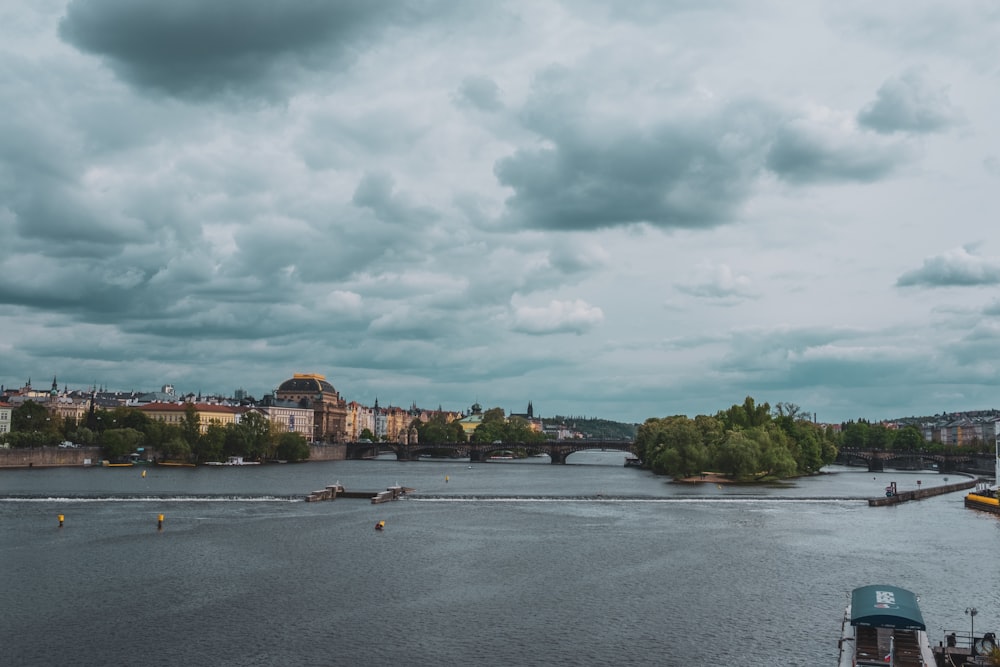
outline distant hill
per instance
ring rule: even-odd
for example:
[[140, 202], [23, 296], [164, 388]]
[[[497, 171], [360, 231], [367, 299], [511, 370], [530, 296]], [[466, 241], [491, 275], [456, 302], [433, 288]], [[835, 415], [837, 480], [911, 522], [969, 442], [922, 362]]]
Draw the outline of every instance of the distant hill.
[[566, 416], [554, 416], [549, 418], [544, 418], [543, 421], [552, 424], [562, 424], [571, 430], [579, 432], [589, 439], [610, 440], [633, 440], [636, 434], [637, 424], [617, 422], [603, 419]]

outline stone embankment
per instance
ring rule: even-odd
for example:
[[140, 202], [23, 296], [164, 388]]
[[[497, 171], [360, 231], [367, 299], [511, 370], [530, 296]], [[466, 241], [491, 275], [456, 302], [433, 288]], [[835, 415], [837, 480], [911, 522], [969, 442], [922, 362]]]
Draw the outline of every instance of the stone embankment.
[[38, 448], [23, 448], [0, 449], [0, 468], [7, 467], [18, 468], [60, 466], [79, 466], [100, 465], [101, 457], [101, 447], [66, 448], [52, 447], [40, 447]]
[[[0, 449], [0, 468], [16, 468], [66, 466], [81, 466], [100, 465], [104, 456], [99, 446], [73, 448], [49, 447]], [[310, 454], [308, 461], [335, 461], [346, 460], [347, 446], [342, 444], [314, 444], [309, 446]], [[152, 458], [155, 453], [148, 449], [147, 454]]]
[[968, 489], [975, 487], [978, 482], [974, 479], [969, 479], [959, 483], [935, 486], [929, 488], [906, 491], [900, 491], [891, 496], [868, 499], [869, 506], [880, 506], [893, 505], [912, 500], [918, 500], [931, 497]]

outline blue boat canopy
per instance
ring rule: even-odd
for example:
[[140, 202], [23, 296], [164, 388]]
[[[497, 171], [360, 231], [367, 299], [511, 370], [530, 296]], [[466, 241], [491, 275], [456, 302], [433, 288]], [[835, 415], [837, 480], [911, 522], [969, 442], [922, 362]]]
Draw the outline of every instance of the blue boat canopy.
[[883, 585], [870, 585], [854, 589], [851, 598], [851, 625], [905, 629], [926, 630], [925, 624], [918, 606], [916, 594], [898, 587]]

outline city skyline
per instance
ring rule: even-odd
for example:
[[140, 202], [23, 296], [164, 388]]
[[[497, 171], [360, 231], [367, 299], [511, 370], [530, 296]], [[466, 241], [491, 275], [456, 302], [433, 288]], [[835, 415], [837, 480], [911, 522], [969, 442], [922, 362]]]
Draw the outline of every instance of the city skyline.
[[0, 383], [13, 387], [55, 375], [69, 386], [175, 386], [196, 392], [262, 394], [297, 372], [321, 373], [348, 400], [519, 409], [530, 399], [542, 412], [631, 422], [677, 414], [713, 414], [751, 396], [759, 403], [790, 402], [829, 424], [991, 408], [1000, 392], [1000, 249], [992, 233], [1000, 183], [1000, 129], [996, 124], [1000, 15], [983, 2], [944, 7], [934, 2], [609, 3], [512, 0], [498, 3], [219, 0], [213, 3], [54, 0], [0, 9], [0, 99], [7, 110], [0, 134]]

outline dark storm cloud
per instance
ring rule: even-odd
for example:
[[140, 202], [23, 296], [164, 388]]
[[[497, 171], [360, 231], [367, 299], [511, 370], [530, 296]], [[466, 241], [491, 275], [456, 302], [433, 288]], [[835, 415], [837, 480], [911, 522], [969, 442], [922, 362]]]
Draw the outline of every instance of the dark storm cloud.
[[900, 287], [925, 287], [980, 286], [1000, 284], [1000, 259], [983, 257], [972, 254], [967, 248], [959, 248], [937, 256], [926, 258], [920, 268], [905, 273], [898, 278], [896, 285]]
[[923, 72], [918, 69], [912, 69], [897, 77], [888, 80], [879, 88], [875, 100], [858, 114], [858, 122], [862, 125], [884, 134], [895, 132], [930, 133], [946, 129], [955, 123], [957, 113], [952, 107], [945, 89], [933, 89], [925, 79]]
[[356, 48], [383, 27], [408, 19], [417, 19], [419, 15], [405, 4], [359, 0], [316, 2], [309, 0], [289, 0], [277, 3], [266, 0], [177, 0], [169, 2], [140, 2], [133, 0], [72, 0], [59, 27], [60, 37], [78, 48], [105, 58], [110, 67], [123, 79], [138, 87], [157, 89], [179, 97], [200, 98], [232, 93], [253, 98], [280, 95], [289, 79], [295, 80], [301, 69], [328, 69], [353, 56]]
[[799, 184], [849, 182], [867, 183], [876, 181], [888, 175], [902, 160], [904, 154], [901, 148], [866, 142], [856, 139], [852, 141], [838, 136], [831, 137], [813, 129], [789, 122], [778, 130], [766, 158], [767, 168], [786, 181]]
[[542, 138], [541, 146], [523, 147], [497, 162], [494, 171], [499, 183], [515, 191], [506, 201], [507, 219], [520, 226], [553, 230], [590, 230], [641, 223], [663, 228], [707, 228], [737, 222], [742, 205], [755, 194], [759, 178], [769, 171], [790, 184], [814, 184], [876, 181], [891, 173], [906, 155], [902, 147], [881, 140], [870, 141], [848, 128], [801, 117], [760, 100], [738, 99], [698, 113], [671, 114], [668, 106], [662, 117], [643, 125], [630, 118], [604, 118], [591, 108], [592, 91], [570, 70], [554, 67], [541, 72], [520, 115], [523, 124]]
[[499, 182], [516, 193], [506, 201], [508, 215], [520, 225], [553, 230], [589, 230], [643, 222], [662, 227], [685, 228], [710, 227], [728, 222], [749, 191], [753, 174], [750, 155], [742, 148], [731, 149], [724, 145], [713, 124], [694, 120], [664, 124], [645, 130], [634, 128], [583, 128], [566, 119], [564, 128], [544, 128], [551, 147], [521, 149], [496, 163], [495, 172]]

